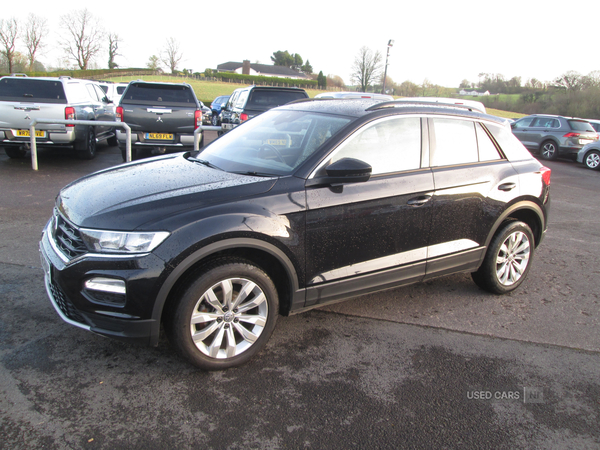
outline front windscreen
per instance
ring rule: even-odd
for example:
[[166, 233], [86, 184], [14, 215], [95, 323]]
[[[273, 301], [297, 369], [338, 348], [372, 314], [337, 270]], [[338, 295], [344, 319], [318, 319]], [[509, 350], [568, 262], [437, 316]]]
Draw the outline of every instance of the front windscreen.
[[319, 148], [353, 119], [344, 117], [308, 112], [297, 111], [273, 110], [265, 113], [234, 129], [209, 145], [197, 157], [224, 171], [240, 173], [254, 173], [277, 176], [291, 174]]

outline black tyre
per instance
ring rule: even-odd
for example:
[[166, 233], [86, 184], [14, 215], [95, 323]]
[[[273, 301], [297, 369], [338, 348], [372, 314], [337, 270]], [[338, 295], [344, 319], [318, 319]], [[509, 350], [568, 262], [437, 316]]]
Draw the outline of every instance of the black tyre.
[[118, 140], [116, 134], [116, 130], [114, 130], [115, 135], [107, 139], [107, 144], [112, 147], [118, 146]]
[[596, 150], [591, 150], [585, 155], [584, 160], [584, 164], [585, 164], [587, 168], [594, 170], [600, 170], [600, 151]]
[[545, 160], [555, 160], [558, 156], [558, 148], [557, 144], [553, 141], [548, 140], [542, 143], [540, 147], [540, 157]]
[[480, 288], [496, 294], [504, 294], [512, 291], [518, 287], [525, 279], [529, 270], [534, 253], [534, 241], [533, 234], [529, 226], [523, 222], [515, 220], [506, 223], [499, 229], [491, 241], [484, 260], [481, 266], [477, 272], [472, 273], [473, 280]]
[[27, 150], [17, 147], [6, 147], [4, 148], [5, 152], [9, 158], [17, 159], [21, 159], [26, 158], [27, 154]]
[[[133, 161], [137, 159], [137, 149], [133, 148], [131, 150], [131, 161]], [[124, 148], [120, 148], [121, 152], [123, 161], [126, 161], [126, 149]]]
[[213, 113], [211, 120], [212, 127], [213, 126], [218, 126], [218, 115]]
[[265, 346], [275, 326], [278, 314], [278, 297], [276, 288], [270, 278], [263, 270], [246, 260], [232, 258], [216, 260], [204, 267], [200, 276], [181, 290], [178, 298], [170, 311], [166, 312], [165, 329], [170, 341], [179, 352], [194, 365], [205, 370], [220, 370], [244, 364]]
[[80, 149], [78, 149], [78, 156], [82, 159], [90, 160], [94, 158], [96, 154], [97, 143], [96, 140], [95, 132], [93, 127], [88, 127], [86, 134], [85, 142], [82, 145]]

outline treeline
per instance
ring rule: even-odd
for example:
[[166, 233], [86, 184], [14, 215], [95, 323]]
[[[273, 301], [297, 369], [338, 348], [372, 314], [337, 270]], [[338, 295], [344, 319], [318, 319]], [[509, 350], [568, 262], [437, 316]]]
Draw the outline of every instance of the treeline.
[[[491, 95], [476, 98], [490, 108], [500, 109], [525, 114], [552, 114], [593, 119], [600, 119], [600, 71], [594, 71], [587, 75], [582, 75], [574, 71], [568, 71], [551, 82], [542, 83], [534, 78], [529, 80], [521, 87], [519, 76], [507, 81], [501, 75], [479, 74], [482, 79], [477, 88], [478, 91], [489, 91]], [[460, 88], [469, 88], [463, 84], [469, 83], [464, 80]]]

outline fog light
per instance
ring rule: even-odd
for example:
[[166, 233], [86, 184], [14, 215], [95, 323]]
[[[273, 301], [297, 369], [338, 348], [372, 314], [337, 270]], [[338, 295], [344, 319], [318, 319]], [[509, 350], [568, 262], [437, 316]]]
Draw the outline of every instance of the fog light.
[[115, 307], [123, 307], [126, 303], [126, 287], [125, 282], [121, 280], [103, 277], [96, 277], [86, 281], [84, 284], [85, 288], [82, 292], [85, 297], [92, 302]]
[[126, 294], [126, 290], [125, 281], [116, 279], [101, 277], [97, 277], [87, 280], [85, 283], [85, 288], [92, 290], [120, 294]]

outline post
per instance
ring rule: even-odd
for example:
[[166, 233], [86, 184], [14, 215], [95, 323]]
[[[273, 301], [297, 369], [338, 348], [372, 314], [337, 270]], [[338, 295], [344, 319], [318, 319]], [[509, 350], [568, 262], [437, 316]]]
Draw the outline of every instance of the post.
[[387, 47], [386, 61], [385, 65], [384, 74], [383, 85], [382, 94], [385, 94], [385, 90], [387, 74], [388, 59], [389, 57], [390, 49], [393, 45], [395, 41], [390, 39], [388, 42]]

